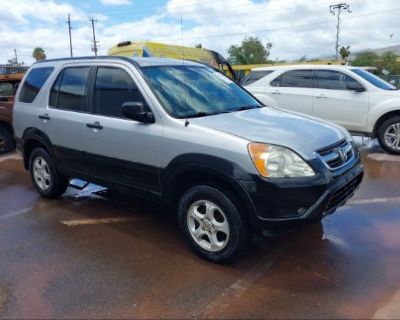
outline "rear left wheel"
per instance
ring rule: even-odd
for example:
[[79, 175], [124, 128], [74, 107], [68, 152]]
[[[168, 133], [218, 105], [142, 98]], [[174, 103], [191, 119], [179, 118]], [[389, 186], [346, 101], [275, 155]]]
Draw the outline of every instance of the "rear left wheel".
[[57, 198], [63, 194], [66, 190], [69, 183], [69, 178], [59, 173], [55, 166], [53, 161], [49, 154], [44, 149], [40, 148], [35, 148], [32, 152], [30, 156], [29, 167], [32, 181], [37, 191], [43, 196], [49, 198]]

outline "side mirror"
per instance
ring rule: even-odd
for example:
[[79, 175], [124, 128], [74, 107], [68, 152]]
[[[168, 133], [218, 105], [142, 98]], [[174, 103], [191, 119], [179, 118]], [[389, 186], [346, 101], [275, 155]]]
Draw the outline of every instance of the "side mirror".
[[125, 102], [122, 106], [122, 115], [127, 118], [129, 119], [138, 121], [144, 123], [153, 123], [154, 121], [154, 115], [150, 112], [145, 111], [144, 108], [144, 104], [141, 102]]
[[359, 83], [357, 82], [350, 82], [352, 83], [347, 83], [347, 89], [352, 91], [359, 92], [363, 92], [367, 90]]

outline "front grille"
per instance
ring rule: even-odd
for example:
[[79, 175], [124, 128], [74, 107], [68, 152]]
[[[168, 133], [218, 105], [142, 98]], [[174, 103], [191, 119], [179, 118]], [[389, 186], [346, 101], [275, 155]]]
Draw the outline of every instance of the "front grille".
[[348, 199], [354, 192], [360, 184], [362, 180], [362, 173], [354, 178], [346, 184], [333, 193], [333, 194], [325, 210], [326, 211], [339, 205], [344, 201]]
[[335, 144], [325, 148], [318, 150], [317, 153], [321, 159], [327, 166], [331, 170], [336, 170], [344, 166], [351, 161], [354, 157], [354, 150], [352, 146], [348, 141], [344, 139]]

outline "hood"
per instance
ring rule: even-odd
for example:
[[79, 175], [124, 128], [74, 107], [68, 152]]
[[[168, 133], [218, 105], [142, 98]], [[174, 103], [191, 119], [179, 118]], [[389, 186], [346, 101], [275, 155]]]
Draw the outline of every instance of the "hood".
[[259, 108], [216, 115], [190, 119], [190, 123], [193, 124], [210, 128], [241, 137], [250, 141], [279, 145], [287, 147], [295, 151], [305, 158], [310, 159], [315, 158], [314, 152], [317, 150], [335, 143], [346, 137], [345, 130], [338, 126], [334, 126], [324, 121], [310, 117], [301, 116], [290, 112], [278, 110], [270, 107]]

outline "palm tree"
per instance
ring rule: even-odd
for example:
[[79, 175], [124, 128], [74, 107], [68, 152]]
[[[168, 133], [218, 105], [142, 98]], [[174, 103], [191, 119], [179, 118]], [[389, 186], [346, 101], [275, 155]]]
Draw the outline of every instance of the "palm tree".
[[35, 61], [44, 60], [46, 59], [46, 55], [44, 49], [43, 49], [40, 47], [36, 47], [33, 51], [32, 56], [37, 60]]
[[340, 53], [343, 65], [344, 64], [348, 63], [347, 62], [347, 58], [349, 57], [350, 53], [351, 53], [349, 49], [350, 49], [350, 46], [344, 47], [343, 45], [340, 49], [339, 53]]

